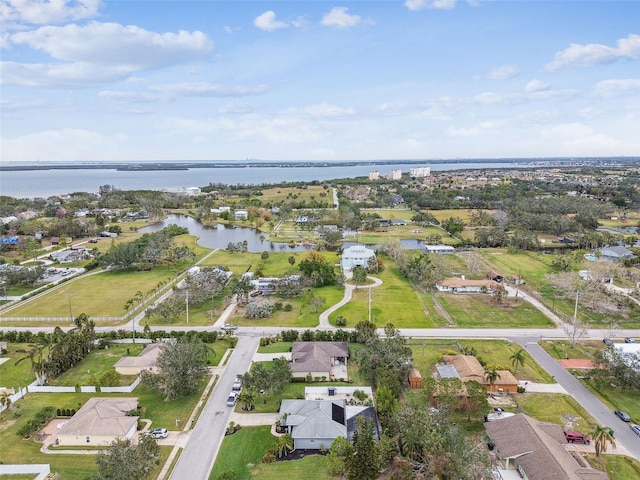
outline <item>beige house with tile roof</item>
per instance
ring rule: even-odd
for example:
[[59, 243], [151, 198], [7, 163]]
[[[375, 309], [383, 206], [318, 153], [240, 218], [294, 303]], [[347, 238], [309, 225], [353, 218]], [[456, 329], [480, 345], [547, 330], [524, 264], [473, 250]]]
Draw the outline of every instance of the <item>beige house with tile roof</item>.
[[497, 393], [517, 393], [518, 379], [508, 370], [498, 370], [499, 378], [491, 385], [485, 378], [485, 370], [475, 356], [467, 355], [443, 355], [444, 364], [453, 366], [460, 379], [464, 382], [473, 380], [481, 384], [488, 390]]
[[349, 354], [347, 342], [294, 342], [292, 348], [290, 368], [294, 378], [304, 378], [308, 375], [315, 377], [325, 377], [328, 379], [347, 379], [347, 361]]
[[122, 357], [114, 366], [116, 371], [122, 375], [139, 375], [144, 370], [150, 371], [152, 373], [159, 373], [159, 370], [156, 365], [163, 343], [151, 343], [138, 356], [132, 357]]
[[58, 442], [59, 446], [99, 446], [108, 445], [117, 439], [132, 439], [137, 432], [138, 416], [128, 416], [127, 413], [138, 408], [138, 398], [106, 398], [94, 397], [85, 403], [70, 420], [66, 421], [57, 433]]
[[490, 292], [499, 287], [499, 283], [493, 280], [470, 280], [463, 278], [451, 277], [453, 278], [447, 278], [437, 282], [436, 287], [439, 292], [461, 293], [485, 293]]
[[485, 423], [485, 428], [495, 448], [496, 457], [502, 462], [504, 470], [516, 470], [522, 478], [529, 480], [546, 480], [551, 479], [574, 480], [605, 480], [609, 478], [606, 473], [590, 468], [586, 461], [581, 465], [564, 446], [567, 442], [560, 425], [541, 422], [522, 413], [513, 416], [490, 422]]

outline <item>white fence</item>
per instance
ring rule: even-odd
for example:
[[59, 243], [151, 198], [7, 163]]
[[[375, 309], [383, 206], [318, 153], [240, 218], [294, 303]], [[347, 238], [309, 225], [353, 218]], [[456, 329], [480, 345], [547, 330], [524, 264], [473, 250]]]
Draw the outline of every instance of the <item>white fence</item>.
[[108, 393], [131, 393], [140, 383], [143, 377], [138, 376], [134, 382], [128, 386], [118, 387], [101, 387], [101, 392]]
[[59, 386], [40, 386], [33, 384], [31, 384], [26, 387], [29, 393], [76, 393], [76, 388], [72, 386], [73, 387]]
[[37, 474], [34, 480], [44, 480], [50, 473], [50, 464], [26, 464], [22, 465], [14, 464], [12, 465], [0, 465], [0, 475], [22, 475]]

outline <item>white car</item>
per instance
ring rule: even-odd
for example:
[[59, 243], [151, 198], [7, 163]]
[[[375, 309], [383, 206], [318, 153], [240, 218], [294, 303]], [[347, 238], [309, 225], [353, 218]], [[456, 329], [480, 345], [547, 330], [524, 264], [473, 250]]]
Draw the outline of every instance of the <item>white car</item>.
[[232, 391], [236, 392], [240, 392], [242, 389], [242, 379], [238, 377], [235, 378], [232, 388]]
[[231, 407], [235, 406], [235, 405], [237, 401], [238, 393], [234, 391], [231, 391], [229, 395], [226, 402], [227, 406], [231, 406]]

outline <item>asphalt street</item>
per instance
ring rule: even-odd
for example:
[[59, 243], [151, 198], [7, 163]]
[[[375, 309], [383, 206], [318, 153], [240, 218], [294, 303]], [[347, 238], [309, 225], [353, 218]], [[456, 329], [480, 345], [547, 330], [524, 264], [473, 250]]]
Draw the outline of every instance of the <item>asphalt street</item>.
[[219, 449], [224, 437], [224, 432], [232, 412], [233, 408], [226, 405], [226, 401], [236, 375], [245, 373], [249, 368], [253, 356], [259, 346], [259, 337], [241, 337], [238, 342], [209, 398], [181, 455], [169, 479], [176, 480], [204, 480], [208, 478]]

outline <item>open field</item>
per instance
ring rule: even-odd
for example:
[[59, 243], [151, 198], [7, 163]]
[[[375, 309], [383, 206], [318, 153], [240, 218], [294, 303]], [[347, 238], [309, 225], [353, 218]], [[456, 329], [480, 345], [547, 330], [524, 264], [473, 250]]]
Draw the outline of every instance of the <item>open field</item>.
[[[413, 356], [413, 365], [421, 371], [423, 377], [431, 373], [434, 369], [435, 364], [441, 360], [441, 355], [445, 353], [458, 353], [457, 346], [476, 349], [477, 357], [488, 364], [507, 369], [513, 368], [509, 357], [522, 348], [518, 345], [504, 340], [426, 340], [413, 339], [409, 341]], [[538, 365], [525, 349], [525, 362], [514, 375], [520, 380], [547, 383], [555, 383], [552, 377]]]
[[554, 423], [562, 426], [566, 429], [575, 430], [585, 433], [589, 433], [595, 428], [596, 422], [573, 398], [567, 395], [553, 394], [529, 393], [525, 393], [516, 395], [516, 400], [520, 408], [528, 415], [540, 421]]
[[235, 480], [252, 480], [251, 470], [260, 462], [265, 452], [275, 443], [276, 439], [270, 432], [270, 426], [259, 426], [257, 427], [245, 427], [233, 434], [224, 438], [211, 473], [209, 477], [210, 480], [217, 480], [219, 476], [229, 471], [235, 472]]
[[540, 346], [555, 359], [588, 359], [592, 360], [597, 352], [603, 349], [605, 346], [603, 342], [599, 340], [589, 340], [576, 342], [575, 348], [571, 348], [570, 342], [567, 340], [546, 340], [541, 342], [540, 341]]
[[[33, 436], [29, 439], [21, 439], [17, 434], [18, 429], [33, 417], [35, 413], [45, 406], [54, 406], [54, 408], [73, 408], [77, 409], [95, 394], [29, 394], [17, 404], [13, 406], [10, 412], [4, 412], [0, 417], [0, 463], [14, 463], [18, 458], [23, 463], [50, 463], [52, 472], [60, 473], [61, 478], [75, 480], [84, 480], [95, 473], [95, 457], [91, 455], [68, 455], [64, 454], [48, 455], [40, 452], [41, 444], [34, 441]], [[171, 405], [168, 419], [161, 415], [159, 403], [166, 404], [162, 399], [154, 401], [144, 395], [139, 395], [137, 391], [134, 395], [140, 397], [140, 404], [148, 407], [145, 416], [154, 419], [154, 426], [163, 425], [169, 427], [175, 424], [175, 414], [180, 412]], [[154, 471], [154, 479], [160, 471], [161, 467], [171, 451], [171, 447], [160, 447], [161, 456], [160, 463]], [[105, 397], [111, 397], [119, 395], [101, 394]], [[158, 413], [158, 415], [149, 415], [150, 411]], [[189, 404], [192, 409], [195, 401]], [[181, 401], [175, 404], [184, 405]]]
[[31, 370], [31, 363], [27, 358], [16, 365], [19, 360], [26, 357], [29, 345], [25, 344], [8, 342], [7, 347], [7, 354], [0, 356], [0, 358], [8, 358], [10, 359], [0, 365], [0, 387], [14, 388], [17, 392], [18, 387], [23, 387], [31, 383], [36, 379], [35, 375]]
[[326, 189], [320, 185], [305, 185], [304, 188], [298, 187], [280, 187], [268, 188], [261, 190], [261, 195], [254, 197], [260, 201], [263, 207], [273, 204], [278, 205], [287, 202], [293, 201], [297, 203], [303, 201], [307, 203], [314, 201], [321, 202], [326, 202], [329, 207], [333, 204], [333, 189], [330, 187]]

